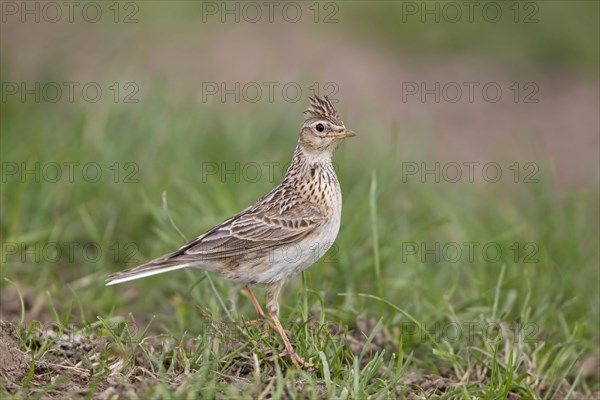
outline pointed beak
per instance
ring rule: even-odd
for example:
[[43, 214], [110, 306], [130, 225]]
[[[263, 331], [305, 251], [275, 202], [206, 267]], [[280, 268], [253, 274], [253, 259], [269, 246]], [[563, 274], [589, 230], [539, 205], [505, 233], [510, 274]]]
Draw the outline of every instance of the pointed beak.
[[338, 133], [333, 136], [336, 138], [347, 138], [351, 137], [356, 136], [356, 133], [352, 131], [348, 130], [345, 130], [345, 131]]

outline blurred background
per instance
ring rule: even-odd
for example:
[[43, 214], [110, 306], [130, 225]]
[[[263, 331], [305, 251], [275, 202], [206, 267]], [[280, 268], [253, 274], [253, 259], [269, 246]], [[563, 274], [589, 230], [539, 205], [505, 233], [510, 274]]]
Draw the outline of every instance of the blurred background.
[[[11, 82], [59, 82], [62, 90], [56, 109], [65, 106], [69, 89], [63, 82], [81, 82], [75, 89], [74, 106], [86, 101], [81, 92], [86, 82], [97, 82], [105, 92], [101, 98], [114, 97], [132, 113], [154, 99], [157, 87], [164, 89], [163, 100], [171, 105], [174, 99], [193, 98], [210, 110], [231, 113], [232, 119], [251, 118], [240, 114], [242, 107], [252, 113], [280, 114], [277, 108], [283, 102], [293, 103], [283, 108], [296, 112], [305, 106], [307, 96], [316, 90], [340, 100], [356, 128], [369, 134], [359, 140], [369, 140], [394, 124], [401, 137], [397, 147], [405, 149], [409, 140], [428, 141], [439, 160], [485, 160], [506, 156], [528, 161], [548, 157], [547, 172], [567, 186], [584, 186], [598, 179], [598, 150], [597, 80], [598, 6], [592, 2], [481, 2], [467, 7], [458, 3], [396, 2], [392, 4], [357, 2], [348, 4], [327, 2], [310, 5], [280, 3], [270, 6], [259, 3], [184, 2], [122, 3], [113, 6], [79, 3], [72, 7], [7, 2], [3, 7], [3, 80]], [[4, 89], [8, 101], [23, 94], [22, 90], [12, 96], [12, 86]], [[45, 96], [53, 100], [54, 88], [47, 87]], [[91, 108], [97, 115], [104, 106], [93, 104]], [[140, 103], [124, 103], [128, 94]], [[302, 93], [297, 96], [294, 84], [301, 84]], [[121, 93], [108, 87], [116, 82]]]
[[[2, 2], [1, 49], [2, 96], [1, 125], [2, 189], [1, 199], [2, 275], [18, 285], [26, 298], [26, 319], [52, 319], [47, 307], [49, 293], [59, 310], [77, 300], [83, 322], [104, 315], [133, 313], [140, 322], [157, 313], [154, 331], [193, 329], [194, 304], [220, 309], [204, 281], [189, 287], [201, 274], [171, 274], [115, 288], [102, 287], [106, 274], [160, 255], [183, 243], [164, 214], [162, 193], [167, 192], [170, 215], [188, 240], [256, 200], [280, 181], [292, 153], [309, 95], [330, 95], [346, 124], [359, 135], [344, 143], [334, 159], [345, 198], [342, 227], [335, 253], [305, 274], [307, 287], [325, 298], [327, 319], [351, 324], [356, 313], [387, 317], [391, 326], [404, 318], [363, 298], [336, 295], [341, 292], [370, 293], [386, 299], [429, 323], [453, 316], [463, 321], [488, 315], [503, 267], [501, 312], [491, 314], [511, 321], [526, 315], [549, 341], [579, 340], [577, 349], [556, 364], [559, 370], [575, 363], [570, 377], [580, 372], [589, 386], [598, 372], [599, 304], [598, 224], [599, 134], [599, 3], [594, 1], [458, 2], [200, 2], [178, 1], [126, 2]], [[494, 243], [503, 251], [499, 259], [477, 256], [473, 260], [424, 255], [423, 247], [465, 242]], [[2, 280], [2, 320], [19, 319], [20, 308], [13, 286]], [[252, 312], [230, 284], [215, 278], [217, 289], [236, 307]], [[297, 282], [281, 298], [292, 313]]]

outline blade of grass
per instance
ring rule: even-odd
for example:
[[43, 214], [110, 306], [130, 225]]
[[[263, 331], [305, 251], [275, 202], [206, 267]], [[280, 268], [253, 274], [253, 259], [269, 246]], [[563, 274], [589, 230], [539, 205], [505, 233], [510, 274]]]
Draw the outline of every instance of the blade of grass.
[[25, 310], [24, 302], [22, 294], [19, 288], [14, 282], [9, 279], [5, 277], [4, 279], [10, 284], [14, 287], [17, 292], [19, 298], [20, 304], [20, 319], [18, 332], [20, 333], [24, 326]]
[[499, 300], [501, 287], [502, 287], [502, 283], [503, 281], [506, 268], [506, 264], [502, 264], [501, 270], [496, 288], [495, 293], [492, 311], [492, 321], [496, 321], [496, 317]]
[[375, 277], [377, 289], [377, 293], [379, 297], [383, 298], [383, 292], [381, 278], [381, 268], [379, 248], [378, 223], [377, 218], [377, 206], [376, 202], [377, 180], [375, 171], [372, 170], [370, 192], [369, 199], [371, 227], [373, 242], [373, 252], [375, 272]]
[[35, 353], [33, 352], [31, 356], [31, 362], [29, 370], [27, 375], [24, 380], [22, 384], [23, 388], [28, 388], [31, 381], [34, 375], [35, 367]]

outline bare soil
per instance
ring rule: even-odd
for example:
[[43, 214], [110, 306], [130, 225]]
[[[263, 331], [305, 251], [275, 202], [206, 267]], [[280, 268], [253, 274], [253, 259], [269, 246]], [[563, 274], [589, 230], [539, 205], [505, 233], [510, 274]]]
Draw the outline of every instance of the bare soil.
[[[81, 397], [93, 392], [93, 397], [99, 399], [124, 398], [143, 398], [147, 390], [159, 382], [159, 378], [152, 372], [155, 368], [139, 350], [135, 355], [133, 368], [126, 366], [123, 349], [112, 348], [105, 338], [65, 332], [61, 336], [50, 328], [31, 336], [25, 345], [21, 343], [17, 326], [0, 320], [0, 394], [29, 396], [42, 393], [44, 399], [52, 399]], [[451, 369], [445, 369], [440, 373], [430, 373], [426, 371], [410, 371], [398, 381], [396, 394], [400, 397], [414, 400], [429, 396], [440, 396], [450, 392], [461, 386], [465, 378], [457, 376]], [[379, 352], [383, 350], [390, 354], [397, 345], [390, 332], [377, 327], [376, 320], [359, 317], [355, 326], [351, 327], [345, 337], [346, 344], [355, 355], [364, 354], [362, 362], [363, 367]], [[260, 382], [264, 390], [276, 376], [274, 362], [261, 359], [258, 364], [253, 356], [240, 354], [234, 368], [222, 377], [222, 383], [244, 385], [252, 383], [257, 371], [265, 378]], [[489, 368], [490, 359], [474, 364], [469, 374], [470, 382], [487, 382], [492, 377]], [[178, 345], [173, 340], [155, 336], [146, 341], [145, 349], [150, 354], [161, 354], [166, 347]], [[194, 376], [194, 371], [186, 375], [179, 365], [175, 367], [169, 383], [175, 389], [184, 387]], [[51, 344], [40, 359], [33, 360], [31, 351], [24, 351], [23, 346], [38, 347], [49, 340]], [[539, 388], [542, 395], [550, 390], [560, 398], [569, 391], [569, 383], [563, 382], [559, 387]], [[304, 383], [300, 378], [295, 386], [286, 388], [288, 395], [302, 390]], [[342, 327], [331, 325], [328, 331], [334, 335], [344, 335]], [[375, 379], [389, 379], [386, 368], [382, 367]], [[324, 383], [317, 388], [325, 398], [326, 388]], [[186, 348], [195, 346], [192, 339], [185, 343]], [[509, 399], [519, 399], [518, 393], [510, 393]], [[573, 399], [584, 399], [583, 395], [575, 392]], [[104, 362], [101, 355], [108, 350], [109, 356]], [[310, 324], [310, 329], [318, 329], [318, 324]], [[372, 335], [372, 342], [367, 341]], [[164, 382], [164, 375], [160, 380]]]

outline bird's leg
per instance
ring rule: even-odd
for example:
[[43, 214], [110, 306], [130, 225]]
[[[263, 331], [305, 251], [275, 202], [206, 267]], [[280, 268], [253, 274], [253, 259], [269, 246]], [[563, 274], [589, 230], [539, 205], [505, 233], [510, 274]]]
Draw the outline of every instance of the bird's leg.
[[[266, 332], [270, 328], [274, 328], [273, 324], [267, 321], [267, 318], [263, 311], [261, 306], [251, 289], [250, 285], [246, 285], [245, 288], [256, 310], [259, 317], [258, 319], [247, 321], [243, 324], [249, 326], [254, 325], [258, 325], [263, 323], [263, 327]], [[289, 335], [289, 331], [284, 331]]]
[[260, 304], [251, 289], [250, 285], [246, 285], [245, 288], [258, 315], [258, 319], [248, 321], [244, 322], [244, 326], [258, 325], [264, 323], [264, 330], [266, 331], [268, 327], [268, 323], [265, 322], [267, 318]]
[[288, 355], [296, 367], [303, 367], [308, 368], [314, 366], [310, 363], [305, 361], [302, 357], [298, 356], [289, 340], [285, 331], [282, 326], [278, 317], [279, 311], [279, 305], [277, 300], [282, 284], [278, 284], [267, 288], [267, 310], [273, 322], [272, 326], [279, 334], [283, 340], [286, 350], [279, 355]]
[[260, 304], [255, 296], [252, 291], [250, 285], [246, 285], [245, 288], [247, 292], [260, 319], [266, 319], [266, 315], [264, 313]]

